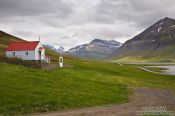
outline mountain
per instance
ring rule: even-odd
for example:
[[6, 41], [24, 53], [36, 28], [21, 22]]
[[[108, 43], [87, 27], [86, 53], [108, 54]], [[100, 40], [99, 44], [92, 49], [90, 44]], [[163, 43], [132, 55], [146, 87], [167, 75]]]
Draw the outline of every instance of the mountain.
[[70, 49], [67, 53], [77, 57], [85, 58], [96, 59], [102, 59], [108, 57], [114, 50], [118, 49], [121, 45], [122, 44], [114, 40], [108, 40], [110, 41], [106, 40], [94, 39], [94, 40], [87, 44], [80, 45]]
[[113, 52], [111, 56], [113, 60], [124, 61], [147, 61], [162, 62], [175, 61], [175, 20], [167, 17], [165, 18], [160, 20], [142, 32], [133, 38], [127, 41], [118, 49]]
[[64, 53], [64, 48], [62, 47], [58, 47], [60, 48], [56, 47], [55, 47], [51, 45], [44, 45], [44, 47], [52, 50], [59, 53]]

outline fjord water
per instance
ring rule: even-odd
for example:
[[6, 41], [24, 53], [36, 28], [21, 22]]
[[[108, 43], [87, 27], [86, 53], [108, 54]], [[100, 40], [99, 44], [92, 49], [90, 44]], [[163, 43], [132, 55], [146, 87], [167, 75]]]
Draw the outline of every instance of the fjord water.
[[157, 68], [155, 67], [160, 68], [165, 68], [167, 70], [163, 70], [163, 73], [173, 75], [175, 75], [175, 65], [171, 65], [173, 66], [150, 66], [148, 67], [153, 67]]

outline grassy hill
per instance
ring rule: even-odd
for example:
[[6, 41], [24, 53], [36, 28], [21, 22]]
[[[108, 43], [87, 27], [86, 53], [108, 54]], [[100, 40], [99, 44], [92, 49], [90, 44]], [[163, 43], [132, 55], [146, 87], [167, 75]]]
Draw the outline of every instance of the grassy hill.
[[0, 44], [4, 45], [8, 45], [9, 42], [14, 41], [25, 41], [19, 38], [9, 34], [2, 31], [0, 31]]
[[9, 42], [14, 41], [25, 41], [21, 39], [9, 34], [2, 31], [0, 31], [0, 54], [4, 54], [6, 52], [4, 50], [7, 46]]

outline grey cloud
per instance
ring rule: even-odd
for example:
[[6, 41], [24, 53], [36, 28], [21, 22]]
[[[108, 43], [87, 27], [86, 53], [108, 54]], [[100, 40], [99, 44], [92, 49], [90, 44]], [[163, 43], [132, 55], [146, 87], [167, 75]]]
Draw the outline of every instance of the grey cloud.
[[[98, 5], [98, 12], [99, 14], [104, 14], [102, 15], [102, 18], [106, 18], [106, 21], [110, 21], [109, 18], [113, 19], [111, 21], [114, 21], [114, 20], [122, 20], [123, 21], [135, 23], [139, 27], [147, 27], [149, 25], [153, 24], [154, 22], [160, 19], [166, 17], [166, 16], [175, 17], [173, 12], [175, 12], [172, 9], [175, 9], [175, 1], [174, 0], [102, 0], [101, 4]], [[106, 17], [109, 17], [109, 18], [106, 18]], [[169, 9], [171, 9], [170, 11]], [[105, 16], [106, 15], [106, 17]]]
[[5, 17], [18, 16], [36, 16], [40, 15], [55, 14], [58, 16], [63, 17], [65, 17], [71, 14], [72, 10], [71, 4], [70, 6], [69, 3], [62, 0], [0, 0], [0, 14]]
[[38, 37], [40, 34], [43, 42], [59, 46], [64, 46], [68, 48], [72, 47], [78, 44], [82, 44], [90, 41], [95, 38], [110, 39], [114, 39], [123, 42], [131, 38], [136, 34], [142, 30], [148, 27], [160, 19], [167, 16], [175, 19], [174, 9], [175, 10], [175, 0], [111, 0], [88, 0], [84, 1], [80, 0], [0, 0], [0, 29], [4, 30], [22, 38], [27, 38], [27, 40], [32, 40]]

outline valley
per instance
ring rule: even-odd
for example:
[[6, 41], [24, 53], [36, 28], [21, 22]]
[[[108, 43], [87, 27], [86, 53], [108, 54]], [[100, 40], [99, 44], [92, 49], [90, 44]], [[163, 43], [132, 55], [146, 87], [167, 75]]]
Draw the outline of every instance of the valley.
[[[151, 106], [156, 107], [163, 106], [174, 112], [175, 110], [174, 100], [175, 92], [175, 75], [163, 74], [159, 74], [165, 70], [166, 66], [173, 65], [174, 58], [173, 54], [170, 56], [174, 44], [172, 42], [172, 46], [163, 48], [161, 49], [162, 53], [162, 56], [155, 53], [159, 50], [149, 52], [150, 57], [146, 56], [142, 57], [137, 55], [143, 55], [145, 49], [139, 53], [129, 55], [130, 53], [124, 55], [127, 57], [122, 57], [123, 55], [119, 55], [120, 57], [116, 59], [114, 57], [108, 59], [102, 60], [97, 59], [93, 60], [90, 58], [85, 58], [63, 54], [64, 58], [64, 63], [72, 67], [57, 68], [50, 70], [37, 69], [25, 66], [10, 63], [0, 60], [0, 100], [0, 115], [4, 116], [13, 115], [57, 115], [77, 115], [89, 115], [96, 116], [101, 115], [101, 112], [106, 112], [106, 115], [135, 115], [137, 111], [146, 106]], [[5, 55], [5, 49], [10, 41], [25, 41], [25, 40], [18, 38], [1, 31], [0, 34], [0, 54], [1, 56]], [[58, 58], [60, 54], [46, 47], [46, 55], [51, 58], [51, 63], [58, 63]], [[107, 41], [96, 40], [90, 43], [99, 47], [101, 51], [109, 50], [110, 47], [104, 48], [101, 42], [109, 42]], [[122, 53], [123, 49], [127, 48], [127, 42], [119, 47], [114, 46]], [[144, 68], [147, 66], [155, 66], [153, 67], [146, 67], [151, 71], [146, 71], [140, 68]], [[164, 67], [155, 68], [162, 63]], [[163, 49], [171, 50], [167, 52], [162, 50]], [[129, 41], [135, 41], [134, 39]], [[89, 45], [85, 46], [89, 48]], [[132, 46], [129, 50], [131, 50]], [[156, 57], [152, 56], [156, 55]]]
[[175, 116], [175, 0], [0, 0], [0, 116]]

